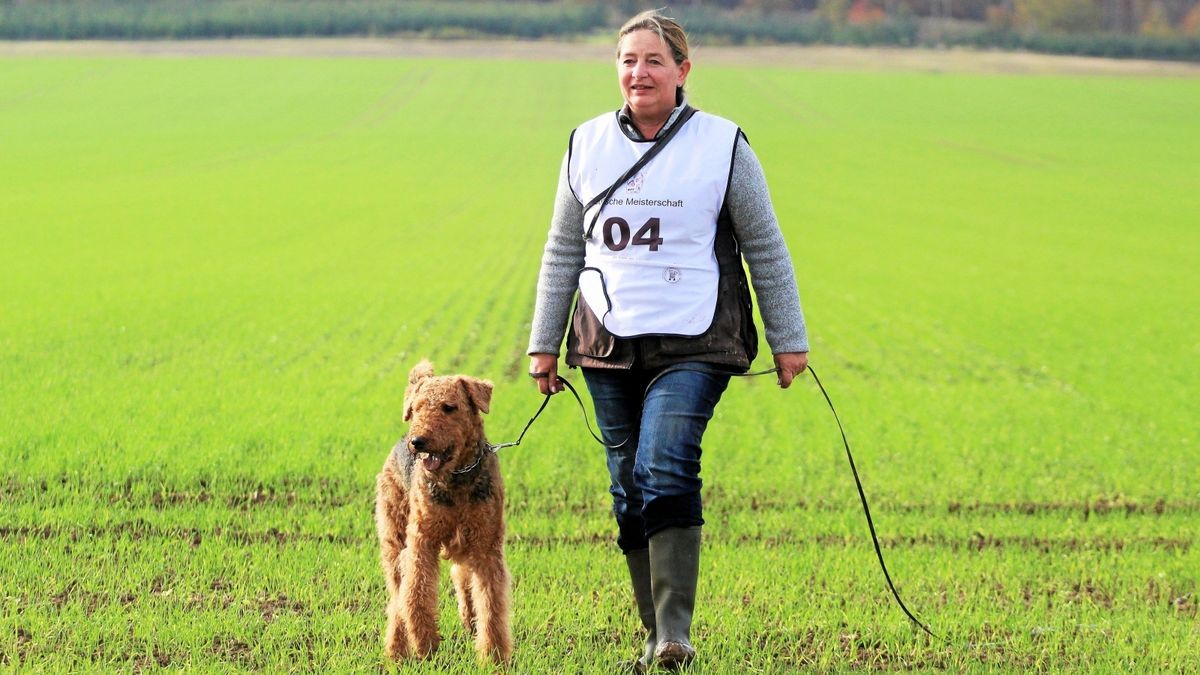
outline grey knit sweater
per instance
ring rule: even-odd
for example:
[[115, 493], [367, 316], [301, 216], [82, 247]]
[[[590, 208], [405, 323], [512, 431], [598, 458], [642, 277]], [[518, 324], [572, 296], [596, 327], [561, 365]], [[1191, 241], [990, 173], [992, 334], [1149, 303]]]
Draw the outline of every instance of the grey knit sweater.
[[[792, 262], [773, 209], [761, 164], [743, 136], [739, 136], [734, 152], [731, 181], [726, 197], [736, 237], [749, 270], [751, 281], [764, 324], [767, 341], [773, 353], [807, 352], [809, 348]], [[564, 155], [558, 182], [554, 210], [541, 264], [528, 354], [545, 353], [559, 355], [578, 281], [578, 274], [584, 265], [585, 243], [582, 237], [584, 216], [583, 205], [572, 192], [567, 177], [567, 159]]]

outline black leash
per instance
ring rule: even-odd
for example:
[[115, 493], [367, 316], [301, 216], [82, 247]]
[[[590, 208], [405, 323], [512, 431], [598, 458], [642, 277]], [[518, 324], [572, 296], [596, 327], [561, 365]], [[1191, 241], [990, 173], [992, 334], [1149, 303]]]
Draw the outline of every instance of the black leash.
[[[515, 441], [497, 444], [484, 442], [474, 463], [464, 468], [450, 472], [457, 475], [467, 474], [475, 470], [487, 454], [494, 454], [503, 448], [519, 446], [530, 428], [547, 407], [552, 394], [546, 394], [541, 404], [535, 413], [526, 424], [519, 436]], [[593, 438], [599, 443], [610, 449], [618, 448], [628, 440], [616, 445], [608, 445], [593, 431], [586, 409], [580, 396], [573, 386], [563, 378], [559, 377], [558, 380], [572, 393], [580, 408], [586, 428]], [[548, 378], [548, 373], [531, 374], [531, 377], [540, 378]]]
[[[867, 522], [876, 554], [887, 584], [894, 598], [907, 617], [927, 634], [940, 641], [949, 643], [946, 639], [934, 633], [906, 606], [894, 584], [887, 568], [862, 483], [854, 461], [846, 433], [830, 397], [813, 368], [809, 365], [807, 368], [827, 402], [839, 430]], [[749, 373], [740, 373], [688, 365], [677, 365], [668, 367], [654, 377], [647, 386], [647, 391], [662, 377], [670, 372], [681, 371], [689, 371], [740, 377], [752, 377], [778, 372], [778, 367]], [[575, 388], [564, 378], [560, 376], [556, 378], [571, 391], [580, 407], [589, 432], [596, 441], [609, 448], [619, 447], [626, 441], [614, 446], [607, 445], [592, 429], [582, 400]], [[546, 407], [551, 395], [547, 394], [541, 406], [515, 442], [491, 446], [493, 452], [503, 447], [519, 445], [525, 433]], [[547, 378], [549, 373], [531, 373], [532, 378]]]
[[930, 636], [943, 642], [948, 642], [946, 639], [934, 633], [910, 611], [901, 598], [893, 582], [886, 566], [862, 484], [854, 462], [845, 431], [831, 399], [813, 368], [809, 365], [808, 369], [828, 404], [841, 434], [847, 458], [853, 474], [869, 528], [875, 550], [882, 570], [888, 585], [895, 599], [908, 618]]
[[699, 372], [711, 374], [726, 375], [733, 377], [751, 377], [770, 374], [778, 372], [778, 368], [772, 368], [759, 371], [742, 373], [716, 368], [707, 368], [682, 365], [669, 366], [652, 378], [646, 387], [645, 393], [648, 394], [652, 386], [662, 377], [672, 372], [683, 371]]
[[[556, 379], [569, 390], [577, 402], [587, 429], [591, 437], [606, 448], [615, 449], [621, 447], [628, 439], [617, 444], [613, 445], [606, 444], [603, 440], [593, 429], [585, 406], [580, 395], [571, 383], [561, 376]], [[540, 406], [534, 415], [527, 423], [516, 441], [498, 444], [488, 444], [488, 449], [493, 453], [503, 448], [519, 446], [525, 434], [546, 408], [553, 394], [546, 394]], [[549, 377], [549, 373], [530, 373], [530, 376], [536, 379], [545, 379]]]

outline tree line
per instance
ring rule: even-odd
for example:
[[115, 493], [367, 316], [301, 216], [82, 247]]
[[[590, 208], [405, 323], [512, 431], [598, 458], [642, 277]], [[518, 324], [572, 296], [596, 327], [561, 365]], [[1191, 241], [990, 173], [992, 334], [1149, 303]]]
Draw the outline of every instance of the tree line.
[[[967, 46], [1117, 57], [1169, 58], [1200, 61], [1200, 0], [683, 0], [666, 8], [692, 35], [711, 44], [782, 43], [910, 46]], [[595, 0], [520, 1], [434, 0], [0, 0], [0, 39], [178, 39], [251, 36], [420, 35], [435, 37], [499, 36], [568, 39], [584, 35], [610, 33], [623, 19], [647, 6], [639, 1], [600, 2]]]
[[676, 4], [687, 7], [717, 7], [727, 10], [753, 11], [762, 13], [803, 12], [814, 13], [831, 22], [864, 24], [914, 17], [924, 19], [987, 23], [991, 28], [1068, 33], [1104, 33], [1161, 37], [1178, 36], [1195, 36], [1200, 34], [1200, 0], [693, 0]]

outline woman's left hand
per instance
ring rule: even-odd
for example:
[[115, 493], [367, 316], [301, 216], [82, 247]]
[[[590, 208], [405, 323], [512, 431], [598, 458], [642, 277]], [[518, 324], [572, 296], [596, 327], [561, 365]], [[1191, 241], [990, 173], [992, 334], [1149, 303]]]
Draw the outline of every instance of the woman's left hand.
[[795, 377], [801, 373], [807, 368], [808, 356], [807, 352], [793, 352], [789, 353], [779, 353], [774, 355], [774, 361], [776, 366], [779, 370], [778, 377], [778, 383], [781, 388], [785, 389], [789, 387]]

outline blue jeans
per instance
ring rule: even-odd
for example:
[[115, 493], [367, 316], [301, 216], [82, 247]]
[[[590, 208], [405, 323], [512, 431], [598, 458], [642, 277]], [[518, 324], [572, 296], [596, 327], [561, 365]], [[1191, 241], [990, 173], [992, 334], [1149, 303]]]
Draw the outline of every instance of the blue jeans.
[[[624, 552], [647, 548], [650, 535], [667, 528], [703, 525], [701, 495], [701, 439], [715, 408], [729, 381], [729, 375], [668, 368], [652, 370], [616, 370], [583, 368], [583, 375], [594, 403], [596, 418], [606, 444], [613, 445], [625, 441], [620, 447], [607, 449], [607, 463], [611, 480], [610, 491], [613, 497], [613, 509], [619, 532], [617, 543]], [[713, 367], [698, 363], [687, 365], [703, 368]], [[663, 371], [650, 390], [645, 389]]]

